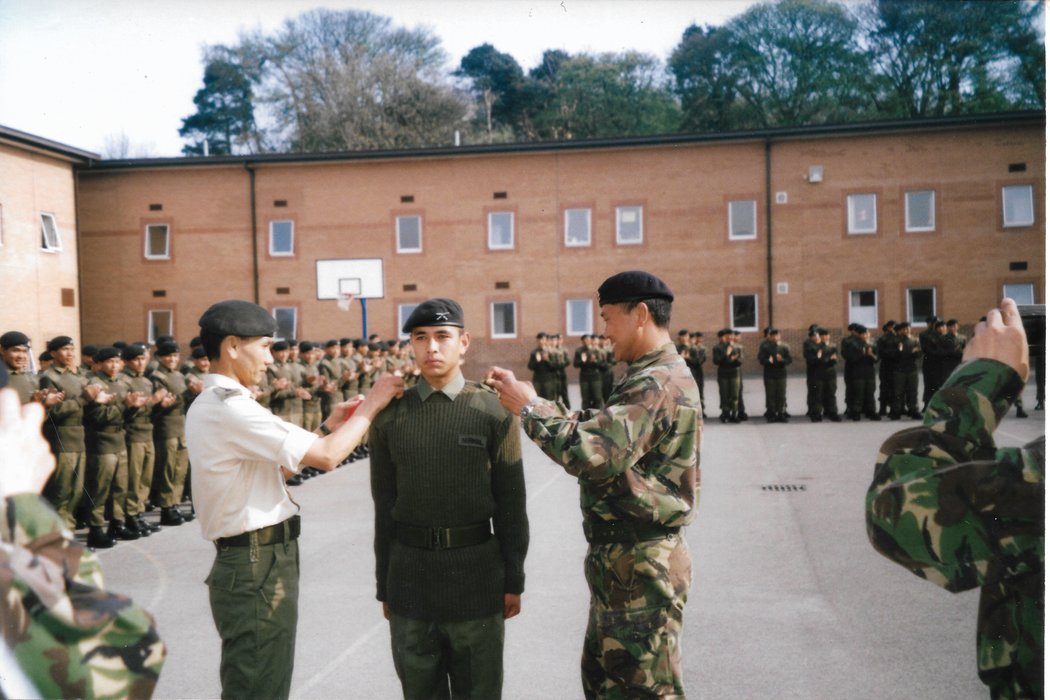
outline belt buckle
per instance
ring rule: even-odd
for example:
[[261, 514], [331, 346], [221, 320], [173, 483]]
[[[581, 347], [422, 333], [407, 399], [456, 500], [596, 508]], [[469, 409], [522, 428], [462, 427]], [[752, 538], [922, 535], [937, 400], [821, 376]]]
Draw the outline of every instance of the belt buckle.
[[440, 529], [436, 528], [428, 528], [428, 549], [439, 549], [441, 545]]

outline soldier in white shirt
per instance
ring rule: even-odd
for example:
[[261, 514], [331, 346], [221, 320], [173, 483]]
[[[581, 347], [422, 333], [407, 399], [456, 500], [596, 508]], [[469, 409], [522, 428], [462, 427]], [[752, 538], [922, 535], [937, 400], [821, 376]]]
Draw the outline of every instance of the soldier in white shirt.
[[188, 413], [186, 431], [193, 476], [195, 505], [204, 538], [215, 543], [217, 554], [207, 581], [213, 618], [222, 641], [221, 678], [223, 698], [288, 698], [293, 670], [299, 579], [297, 538], [300, 532], [298, 507], [289, 496], [284, 480], [308, 465], [328, 471], [334, 468], [356, 447], [369, 428], [372, 418], [394, 397], [403, 393], [403, 379], [393, 375], [382, 376], [365, 399], [336, 404], [328, 420], [314, 434], [278, 417], [255, 401], [248, 387], [257, 383], [273, 360], [270, 350], [277, 324], [264, 308], [246, 301], [228, 300], [212, 305], [200, 319], [201, 339], [212, 365], [203, 389]]

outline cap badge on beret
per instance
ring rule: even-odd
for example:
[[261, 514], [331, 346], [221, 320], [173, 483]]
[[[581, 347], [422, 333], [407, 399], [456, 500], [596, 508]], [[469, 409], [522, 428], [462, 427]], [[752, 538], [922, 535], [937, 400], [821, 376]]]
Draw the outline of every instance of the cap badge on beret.
[[414, 309], [402, 327], [402, 332], [409, 333], [415, 328], [423, 326], [447, 326], [464, 327], [462, 307], [454, 300], [446, 298], [432, 298], [421, 303]]

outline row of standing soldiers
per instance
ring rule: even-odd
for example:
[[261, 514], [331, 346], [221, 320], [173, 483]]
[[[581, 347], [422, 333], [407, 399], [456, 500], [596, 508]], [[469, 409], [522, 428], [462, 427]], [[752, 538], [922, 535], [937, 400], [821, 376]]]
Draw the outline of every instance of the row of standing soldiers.
[[562, 402], [566, 408], [570, 407], [568, 392], [568, 382], [566, 369], [570, 364], [578, 370], [582, 409], [600, 408], [611, 394], [614, 382], [613, 369], [615, 362], [611, 341], [603, 336], [586, 334], [581, 339], [581, 343], [570, 360], [568, 349], [564, 348], [561, 335], [541, 332], [537, 336], [537, 345], [530, 354], [527, 368], [532, 371], [534, 388], [541, 397]]
[[[9, 386], [17, 391], [22, 402], [39, 401], [48, 412], [43, 429], [58, 463], [44, 493], [71, 531], [86, 525], [88, 547], [111, 548], [117, 540], [133, 540], [148, 536], [163, 526], [177, 526], [194, 518], [193, 510], [179, 507], [190, 499], [189, 467], [185, 438], [185, 413], [203, 387], [210, 363], [197, 337], [191, 344], [191, 361], [183, 362], [180, 346], [170, 337], [160, 337], [152, 348], [143, 343], [85, 346], [78, 355], [71, 337], [61, 335], [47, 342], [48, 368], [32, 372], [28, 337], [17, 330], [0, 335], [0, 352], [9, 371]], [[380, 372], [400, 370], [410, 384], [420, 375], [407, 343], [343, 340], [319, 344], [278, 341], [273, 347], [276, 362], [253, 391], [258, 401], [285, 418], [310, 429], [317, 429], [332, 404], [367, 391]], [[147, 521], [145, 513], [160, 507], [160, 518]], [[364, 448], [346, 460], [362, 456]]]

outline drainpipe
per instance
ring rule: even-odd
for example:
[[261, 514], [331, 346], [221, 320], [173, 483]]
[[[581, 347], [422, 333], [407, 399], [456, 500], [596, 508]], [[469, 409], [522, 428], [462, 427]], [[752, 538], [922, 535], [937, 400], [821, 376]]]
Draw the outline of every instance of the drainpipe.
[[773, 254], [772, 239], [772, 202], [773, 196], [771, 186], [771, 142], [768, 138], [765, 142], [765, 194], [766, 250], [767, 294], [767, 315], [768, 321], [766, 325], [770, 327], [774, 326]]
[[259, 275], [257, 229], [256, 200], [256, 174], [254, 168], [245, 160], [244, 167], [249, 175], [250, 189], [251, 233], [252, 267], [253, 295], [253, 300], [257, 305], [260, 299], [259, 286]]

